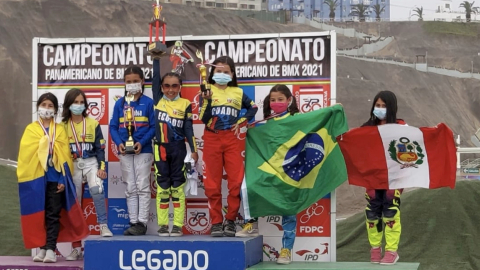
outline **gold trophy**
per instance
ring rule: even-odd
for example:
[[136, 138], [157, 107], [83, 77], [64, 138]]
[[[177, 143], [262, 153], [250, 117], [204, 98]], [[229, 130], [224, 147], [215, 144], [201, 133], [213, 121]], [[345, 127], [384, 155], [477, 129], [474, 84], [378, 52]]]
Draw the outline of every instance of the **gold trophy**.
[[134, 112], [133, 107], [130, 106], [130, 102], [133, 101], [134, 97], [133, 95], [129, 94], [128, 93], [126, 97], [125, 95], [125, 101], [127, 102], [128, 106], [125, 110], [124, 116], [125, 120], [128, 124], [127, 128], [129, 137], [125, 144], [125, 153], [128, 154], [135, 154], [134, 144], [135, 144], [132, 136], [133, 130], [132, 123], [134, 120]]
[[207, 93], [205, 92], [210, 91], [210, 86], [207, 81], [206, 79], [207, 77], [207, 67], [206, 67], [204, 62], [202, 53], [198, 50], [196, 52], [196, 56], [200, 59], [201, 63], [198, 66], [200, 73], [201, 80], [200, 85], [202, 93]]
[[[161, 19], [161, 12], [163, 8], [159, 3], [159, 0], [156, 0], [156, 4], [153, 4], [153, 17], [149, 24], [149, 40], [148, 53], [154, 58], [159, 58], [167, 54], [167, 47], [165, 43], [166, 41], [166, 27], [165, 18]], [[162, 27], [162, 41], [159, 40], [159, 31]], [[153, 27], [155, 27], [155, 40], [153, 40]]]

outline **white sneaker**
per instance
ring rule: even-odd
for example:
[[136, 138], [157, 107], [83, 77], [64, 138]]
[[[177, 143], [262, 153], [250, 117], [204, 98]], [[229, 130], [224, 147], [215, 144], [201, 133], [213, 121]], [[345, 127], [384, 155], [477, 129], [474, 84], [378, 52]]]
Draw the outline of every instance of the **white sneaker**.
[[34, 262], [43, 262], [44, 258], [45, 258], [46, 254], [47, 251], [44, 249], [40, 249], [39, 253], [37, 253], [37, 254], [33, 259]]
[[101, 224], [100, 227], [100, 235], [103, 237], [112, 237], [113, 235], [111, 231], [109, 229], [107, 225], [108, 224]]
[[258, 230], [258, 222], [249, 222], [244, 225], [243, 229], [235, 234], [236, 237], [255, 237], [259, 235]]
[[291, 253], [289, 249], [283, 248], [282, 247], [279, 258], [277, 259], [277, 263], [280, 264], [290, 264], [291, 262]]
[[55, 251], [49, 249], [49, 250], [46, 251], [46, 253], [45, 257], [43, 261], [45, 263], [55, 263], [57, 260], [56, 256]]
[[82, 254], [81, 251], [80, 251], [76, 248], [74, 248], [70, 254], [66, 257], [66, 261], [75, 261], [82, 258]]

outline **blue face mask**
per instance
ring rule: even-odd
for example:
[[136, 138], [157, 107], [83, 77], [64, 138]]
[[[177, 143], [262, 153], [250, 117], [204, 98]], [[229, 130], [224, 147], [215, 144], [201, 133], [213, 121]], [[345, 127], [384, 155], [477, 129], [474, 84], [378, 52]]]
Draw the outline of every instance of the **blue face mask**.
[[83, 104], [72, 104], [69, 108], [71, 112], [75, 115], [82, 115], [82, 114], [85, 109], [85, 105]]
[[212, 78], [217, 84], [222, 85], [227, 85], [230, 81], [231, 83], [232, 79], [228, 74], [222, 73], [215, 73]]
[[386, 108], [374, 108], [373, 113], [379, 120], [384, 120], [386, 117]]

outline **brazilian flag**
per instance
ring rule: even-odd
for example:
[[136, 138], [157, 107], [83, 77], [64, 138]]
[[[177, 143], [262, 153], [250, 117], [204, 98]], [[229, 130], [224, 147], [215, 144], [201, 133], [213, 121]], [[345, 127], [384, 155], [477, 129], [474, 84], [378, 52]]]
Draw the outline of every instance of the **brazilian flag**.
[[246, 140], [246, 166], [245, 179], [242, 185], [242, 194], [246, 217], [260, 217], [270, 215], [296, 215], [332, 191], [348, 179], [344, 158], [335, 138], [348, 130], [346, 117], [342, 105], [337, 105], [329, 107], [303, 114], [298, 114], [279, 120], [270, 120], [264, 125], [249, 129]]

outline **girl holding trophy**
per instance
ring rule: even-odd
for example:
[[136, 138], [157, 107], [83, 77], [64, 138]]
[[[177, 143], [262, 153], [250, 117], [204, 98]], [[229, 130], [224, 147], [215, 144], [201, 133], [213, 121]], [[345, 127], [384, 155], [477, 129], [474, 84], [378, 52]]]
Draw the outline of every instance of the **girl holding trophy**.
[[[205, 124], [203, 160], [204, 158], [204, 178], [205, 192], [208, 198], [210, 217], [212, 221], [211, 236], [224, 236], [235, 237], [236, 230], [234, 221], [238, 213], [240, 205], [240, 190], [244, 174], [244, 166], [242, 153], [245, 149], [245, 141], [240, 139], [241, 127], [246, 128], [247, 122], [254, 117], [258, 109], [254, 102], [244, 94], [242, 89], [238, 87], [233, 60], [227, 55], [216, 59], [213, 63], [207, 83], [202, 82], [202, 95], [200, 113], [199, 117]], [[221, 187], [224, 166], [228, 177], [228, 187], [229, 193], [227, 198], [228, 208], [223, 224]], [[205, 75], [205, 68], [200, 65], [200, 72], [203, 80]], [[240, 116], [241, 109], [247, 109], [245, 115]]]
[[[86, 181], [89, 187], [89, 191], [92, 197], [97, 215], [97, 221], [100, 226], [100, 234], [104, 237], [111, 237], [112, 234], [107, 225], [107, 215], [105, 203], [105, 196], [103, 186], [103, 179], [107, 178], [105, 167], [105, 141], [99, 123], [94, 119], [87, 117], [87, 113], [88, 103], [85, 94], [82, 90], [73, 88], [66, 93], [63, 105], [63, 113], [62, 113], [64, 128], [67, 133], [74, 166], [73, 177], [73, 181], [76, 188], [77, 198], [80, 206], [82, 202], [83, 192], [82, 184]], [[65, 259], [70, 261], [76, 260], [82, 257], [81, 246], [81, 241], [72, 243], [73, 250]]]
[[[159, 228], [158, 232], [159, 236], [181, 236], [184, 221], [185, 207], [185, 197], [184, 188], [186, 180], [186, 170], [184, 161], [187, 153], [185, 141], [186, 138], [190, 147], [192, 159], [196, 162], [198, 157], [193, 129], [193, 124], [191, 102], [188, 100], [180, 97], [182, 82], [180, 76], [176, 73], [166, 73], [160, 81], [160, 65], [158, 59], [154, 59], [153, 68], [153, 73], [152, 90], [155, 102], [156, 128], [156, 135], [154, 152], [155, 166], [155, 173], [157, 185], [157, 195], [156, 199], [158, 222]], [[168, 217], [170, 197], [174, 208], [174, 217], [172, 230], [169, 232], [169, 222]]]
[[131, 66], [126, 69], [124, 74], [125, 90], [125, 96], [119, 99], [115, 104], [112, 117], [109, 126], [111, 136], [116, 145], [118, 150], [123, 179], [127, 184], [126, 197], [128, 212], [130, 220], [130, 227], [124, 231], [124, 235], [145, 235], [147, 229], [146, 225], [148, 220], [151, 195], [150, 186], [150, 176], [153, 159], [152, 150], [152, 140], [155, 134], [155, 120], [153, 99], [143, 95], [144, 89], [144, 73], [138, 66]]

